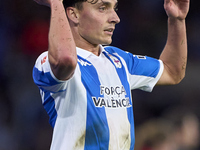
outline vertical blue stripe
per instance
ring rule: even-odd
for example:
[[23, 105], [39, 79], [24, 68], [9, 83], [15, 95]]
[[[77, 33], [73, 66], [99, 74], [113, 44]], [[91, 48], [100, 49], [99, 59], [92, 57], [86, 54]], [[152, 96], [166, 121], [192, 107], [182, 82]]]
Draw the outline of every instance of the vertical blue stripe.
[[52, 86], [58, 84], [58, 82], [53, 79], [53, 78], [50, 73], [51, 72], [46, 72], [46, 73], [43, 71], [37, 70], [39, 69], [35, 66], [34, 65], [32, 76], [33, 74], [33, 79], [35, 83], [43, 93], [44, 95], [44, 100], [43, 104], [44, 108], [49, 116], [49, 122], [52, 127], [54, 127], [57, 116], [57, 112], [55, 108], [55, 102], [53, 98], [52, 99], [50, 91], [46, 90], [40, 87], [43, 86], [49, 86], [47, 87]]
[[45, 109], [46, 110], [48, 115], [49, 115], [49, 122], [52, 127], [54, 127], [56, 120], [57, 116], [57, 112], [55, 108], [55, 101], [51, 96], [49, 91], [43, 90], [42, 90], [44, 93], [44, 100], [43, 105]]
[[[121, 68], [117, 68], [114, 63], [111, 59], [106, 52], [103, 52], [106, 57], [112, 62], [115, 67], [117, 72], [122, 84], [124, 87], [126, 91], [126, 93], [129, 98], [129, 102], [132, 106], [132, 101], [130, 88], [129, 84], [127, 80], [127, 75], [124, 67], [119, 57], [115, 55], [111, 54], [109, 54], [115, 57], [119, 60], [122, 65], [122, 67]], [[129, 123], [130, 121], [130, 125], [131, 141], [130, 150], [133, 150], [134, 148], [135, 139], [134, 126], [133, 110], [133, 107], [129, 107], [128, 109], [127, 107], [127, 112]]]
[[105, 150], [109, 148], [109, 129], [106, 116], [105, 109], [104, 107], [100, 108], [96, 107], [95, 106], [92, 99], [93, 96], [96, 96], [96, 98], [103, 97], [103, 95], [100, 95], [100, 83], [97, 72], [93, 65], [91, 65], [91, 63], [84, 59], [79, 56], [78, 55], [78, 59], [88, 63], [87, 65], [84, 65], [79, 62], [79, 65], [81, 73], [81, 79], [83, 84], [86, 89], [87, 93], [87, 109], [86, 130], [85, 145], [84, 149], [87, 150], [96, 150], [105, 149]]

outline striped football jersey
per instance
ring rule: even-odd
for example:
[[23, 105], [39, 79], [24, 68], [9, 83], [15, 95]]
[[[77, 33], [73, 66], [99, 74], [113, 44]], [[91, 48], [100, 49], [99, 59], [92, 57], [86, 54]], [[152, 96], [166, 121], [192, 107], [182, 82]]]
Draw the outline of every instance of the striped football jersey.
[[158, 81], [163, 71], [163, 65], [162, 61], [150, 57], [134, 55], [111, 46], [106, 47], [100, 46], [101, 52], [99, 56], [97, 56], [90, 52], [77, 47], [77, 56], [78, 60], [76, 68], [72, 77], [66, 81], [61, 81], [56, 78], [52, 72], [48, 59], [48, 52], [42, 53], [38, 58], [33, 69], [33, 77], [35, 84], [39, 87], [43, 105], [49, 116], [49, 121], [53, 128], [54, 128], [51, 146], [51, 150], [129, 150], [127, 149], [133, 150], [135, 141], [134, 132], [134, 128], [133, 105], [132, 101], [131, 90], [135, 89], [139, 89], [150, 92]]

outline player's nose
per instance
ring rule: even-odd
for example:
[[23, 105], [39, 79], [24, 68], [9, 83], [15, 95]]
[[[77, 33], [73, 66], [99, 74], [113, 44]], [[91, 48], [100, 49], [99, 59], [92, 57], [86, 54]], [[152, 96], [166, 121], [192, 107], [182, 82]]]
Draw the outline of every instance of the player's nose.
[[116, 24], [120, 22], [120, 19], [118, 15], [115, 10], [113, 10], [110, 17], [109, 22], [111, 23], [115, 23]]

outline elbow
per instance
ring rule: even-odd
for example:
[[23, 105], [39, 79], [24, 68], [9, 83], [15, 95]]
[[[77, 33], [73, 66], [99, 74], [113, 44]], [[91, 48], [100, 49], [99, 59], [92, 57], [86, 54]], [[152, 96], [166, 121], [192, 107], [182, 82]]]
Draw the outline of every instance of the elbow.
[[63, 69], [68, 71], [71, 72], [75, 70], [77, 64], [77, 60], [76, 57], [66, 56], [64, 57], [60, 60], [58, 61], [57, 68], [59, 68], [59, 70]]
[[164, 80], [168, 83], [165, 84], [174, 85], [178, 84], [184, 79], [186, 70], [186, 65], [182, 66], [179, 66], [169, 65], [165, 63], [164, 64], [164, 78], [167, 78]]
[[185, 72], [183, 73], [182, 74], [180, 77], [178, 82], [176, 83], [179, 84], [185, 77]]
[[74, 69], [75, 69], [75, 68], [77, 64], [77, 57], [76, 53], [73, 53], [77, 51], [75, 49], [74, 52], [72, 52], [65, 54], [61, 54], [58, 60], [58, 65], [62, 67], [63, 66], [64, 67], [68, 67]]
[[66, 48], [60, 49], [62, 48], [58, 49], [52, 53], [53, 52], [49, 51], [49, 57], [51, 65], [55, 67], [55, 68], [60, 67], [66, 67], [75, 68], [75, 67], [77, 63], [77, 59], [76, 50], [71, 51]]
[[182, 73], [178, 75], [177, 75], [173, 78], [172, 85], [176, 85], [180, 83], [185, 77], [185, 73], [186, 72]]

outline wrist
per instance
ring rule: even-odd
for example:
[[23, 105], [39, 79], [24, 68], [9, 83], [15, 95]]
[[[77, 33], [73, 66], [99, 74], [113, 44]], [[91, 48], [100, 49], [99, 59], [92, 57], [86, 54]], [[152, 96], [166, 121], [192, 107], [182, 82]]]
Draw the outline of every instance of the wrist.
[[168, 23], [173, 24], [185, 23], [185, 19], [176, 18], [170, 17], [168, 17]]

